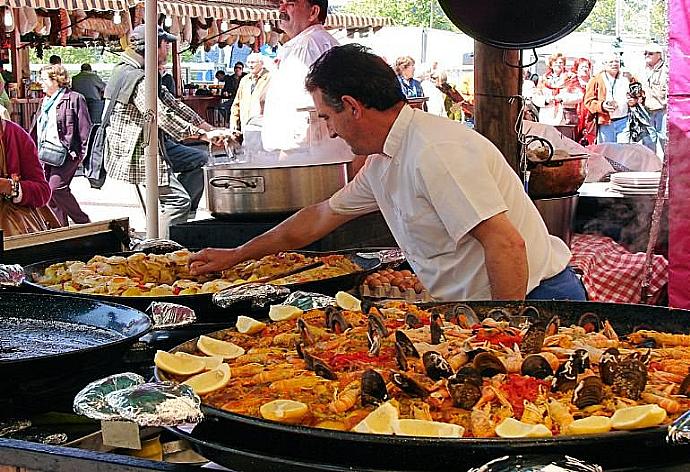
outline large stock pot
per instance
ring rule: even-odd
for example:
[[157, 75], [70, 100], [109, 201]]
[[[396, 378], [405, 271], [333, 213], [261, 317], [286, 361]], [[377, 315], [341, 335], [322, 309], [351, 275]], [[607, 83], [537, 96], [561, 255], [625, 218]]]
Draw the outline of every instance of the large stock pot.
[[205, 167], [207, 201], [209, 210], [214, 217], [225, 217], [235, 215], [285, 213], [294, 211], [329, 198], [334, 193], [345, 185], [348, 179], [347, 162], [337, 162], [326, 164], [269, 166], [259, 166], [250, 164], [221, 164]]

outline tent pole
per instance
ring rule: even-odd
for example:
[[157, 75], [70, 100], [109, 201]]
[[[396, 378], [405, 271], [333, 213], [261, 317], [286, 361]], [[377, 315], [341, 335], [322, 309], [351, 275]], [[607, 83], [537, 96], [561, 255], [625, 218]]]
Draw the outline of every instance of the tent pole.
[[159, 238], [158, 197], [158, 136], [157, 113], [158, 83], [158, 66], [157, 51], [158, 47], [157, 28], [158, 13], [156, 0], [145, 0], [145, 85], [146, 95], [145, 99], [147, 128], [145, 131], [148, 135], [148, 145], [145, 150], [146, 207], [150, 210], [146, 212], [146, 233], [148, 238]]

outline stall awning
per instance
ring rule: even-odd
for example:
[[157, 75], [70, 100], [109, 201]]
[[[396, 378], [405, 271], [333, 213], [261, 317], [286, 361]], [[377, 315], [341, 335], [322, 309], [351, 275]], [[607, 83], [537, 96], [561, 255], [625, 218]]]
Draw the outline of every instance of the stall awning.
[[278, 14], [277, 3], [269, 0], [263, 1], [259, 0], [246, 3], [236, 1], [210, 0], [167, 0], [158, 2], [161, 12], [173, 16], [178, 16], [223, 19], [230, 21], [269, 21], [278, 19]]
[[392, 26], [391, 18], [362, 16], [349, 14], [328, 14], [325, 25], [328, 28], [356, 29], [372, 27], [375, 28], [386, 26]]
[[138, 2], [135, 0], [0, 0], [0, 6], [9, 6], [13, 8], [20, 8], [25, 7], [51, 10], [51, 9], [82, 10], [86, 11], [90, 10], [109, 11], [117, 10], [121, 11], [132, 7]]

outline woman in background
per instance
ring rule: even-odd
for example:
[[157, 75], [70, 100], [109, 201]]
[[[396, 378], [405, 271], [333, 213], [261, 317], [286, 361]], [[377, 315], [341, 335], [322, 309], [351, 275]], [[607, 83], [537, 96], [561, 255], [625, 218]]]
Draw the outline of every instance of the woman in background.
[[409, 56], [402, 56], [397, 59], [395, 65], [394, 69], [397, 75], [402, 91], [406, 98], [415, 98], [424, 96], [424, 92], [421, 84], [418, 80], [414, 79], [415, 66], [415, 62], [413, 58]]
[[46, 95], [38, 112], [37, 140], [39, 149], [39, 156], [48, 148], [65, 151], [66, 155], [64, 163], [58, 166], [45, 164], [45, 174], [52, 192], [50, 206], [63, 226], [68, 226], [68, 217], [78, 224], [91, 222], [88, 215], [83, 211], [69, 188], [78, 167], [85, 155], [89, 133], [92, 125], [89, 114], [87, 104], [83, 96], [69, 88], [69, 74], [61, 63], [42, 67], [40, 74], [41, 85]]
[[29, 233], [54, 228], [60, 226], [47, 205], [51, 196], [51, 191], [38, 158], [37, 149], [29, 134], [16, 123], [0, 118], [0, 226], [5, 236]]
[[533, 95], [533, 102], [539, 109], [539, 122], [542, 123], [555, 126], [563, 123], [563, 102], [562, 93], [570, 76], [565, 69], [565, 63], [566, 59], [562, 53], [555, 53], [549, 57], [546, 72], [540, 81]]

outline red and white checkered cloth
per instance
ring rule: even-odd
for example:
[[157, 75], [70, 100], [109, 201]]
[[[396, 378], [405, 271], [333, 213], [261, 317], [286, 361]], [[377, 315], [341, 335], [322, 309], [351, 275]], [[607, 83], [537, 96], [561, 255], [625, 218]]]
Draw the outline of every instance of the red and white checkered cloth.
[[[583, 274], [583, 281], [591, 301], [630, 303], [641, 303], [641, 286], [645, 254], [640, 252], [635, 254], [631, 253], [610, 238], [601, 236], [577, 234], [573, 236], [571, 244], [572, 257], [571, 262], [578, 272]], [[660, 290], [668, 281], [668, 261], [662, 255], [654, 255], [652, 265], [652, 275], [649, 288], [649, 294], [653, 301]]]

